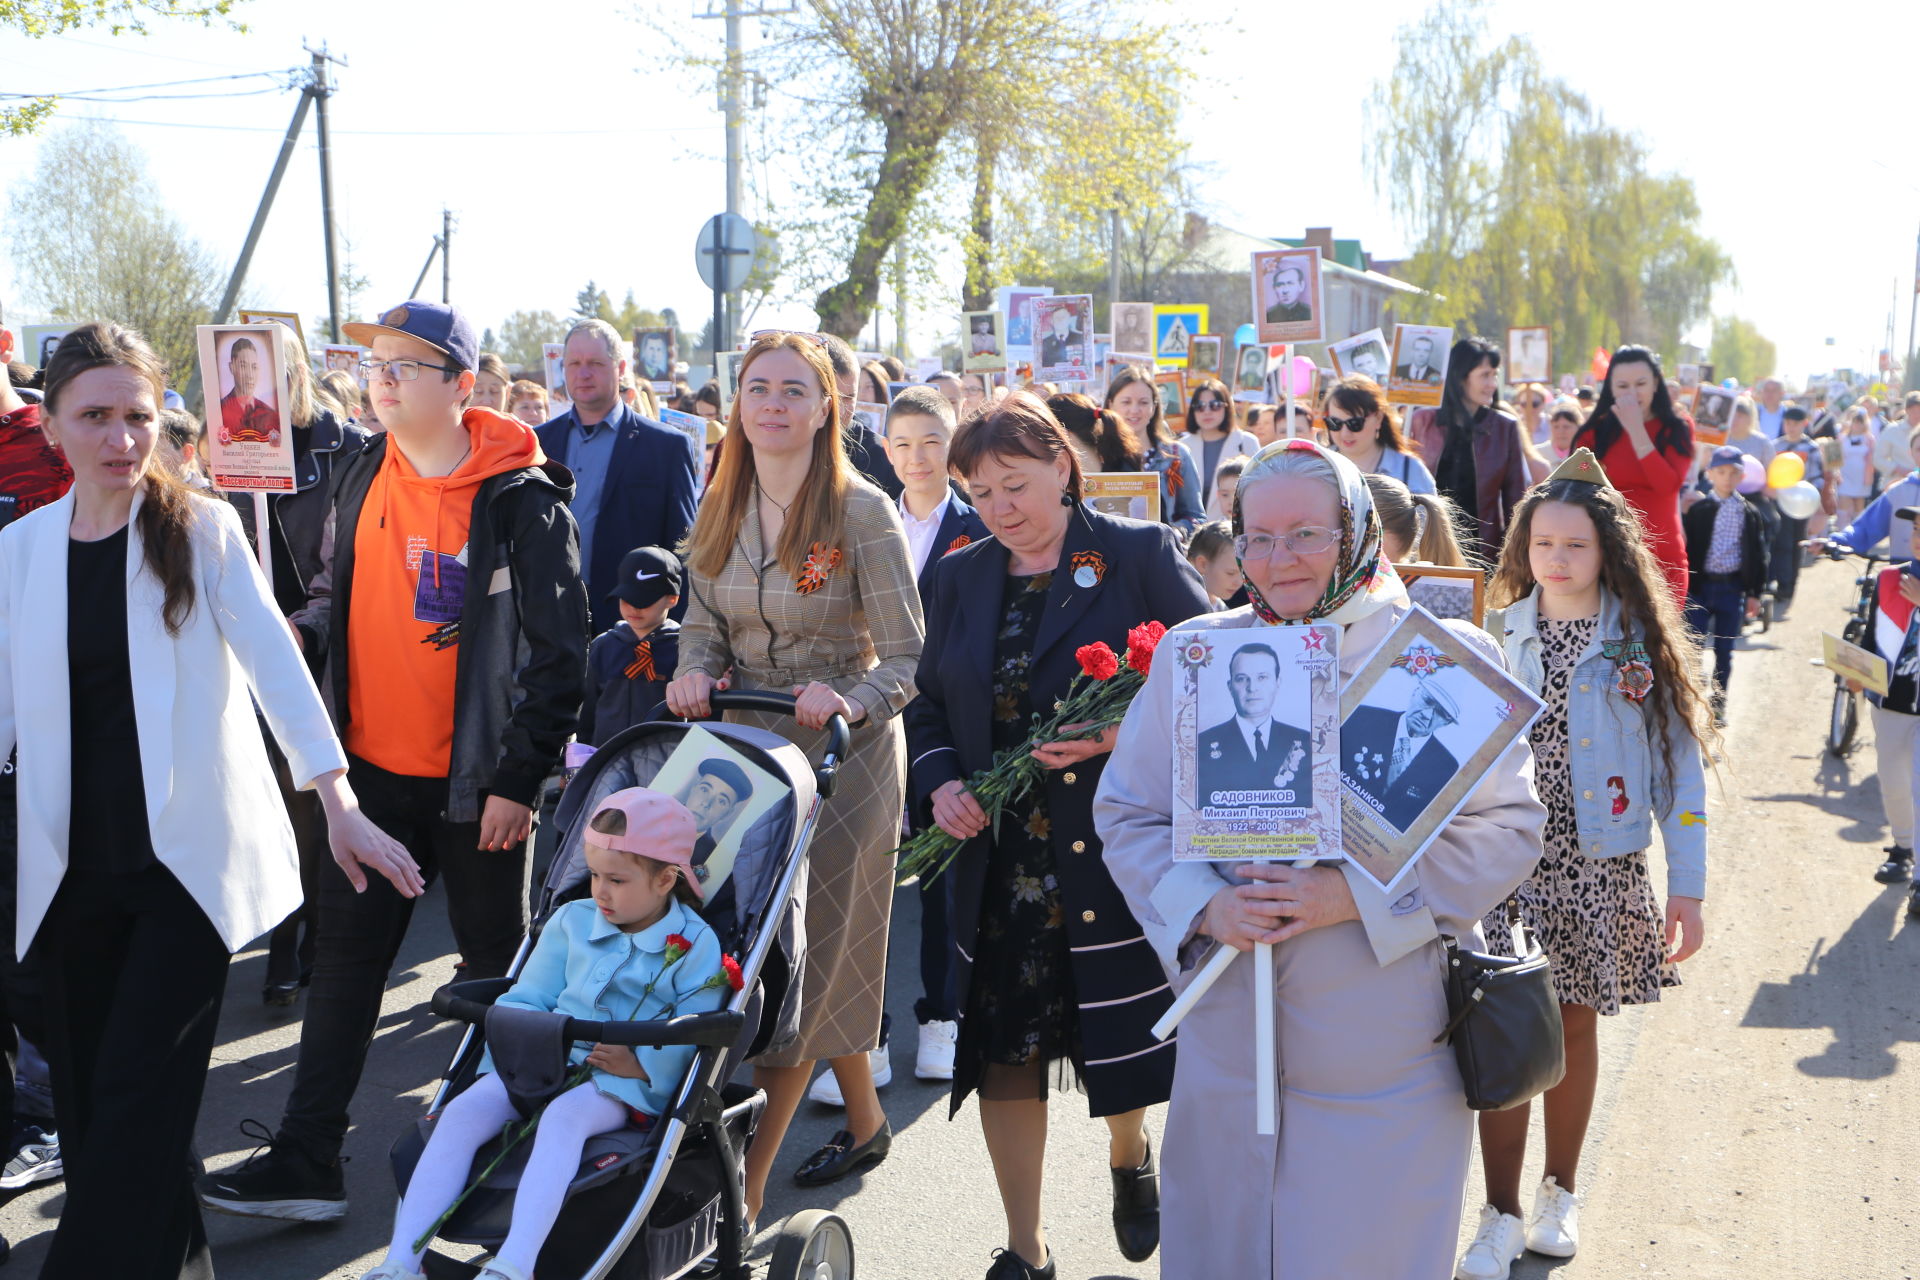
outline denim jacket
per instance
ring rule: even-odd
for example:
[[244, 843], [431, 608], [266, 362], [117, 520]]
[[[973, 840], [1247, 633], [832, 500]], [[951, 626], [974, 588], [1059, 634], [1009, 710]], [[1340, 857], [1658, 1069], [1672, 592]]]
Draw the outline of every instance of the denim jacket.
[[[1637, 638], [1626, 634], [1618, 600], [1603, 589], [1600, 620], [1587, 650], [1578, 659], [1568, 685], [1568, 745], [1579, 850], [1589, 858], [1613, 857], [1649, 848], [1657, 821], [1666, 851], [1669, 894], [1703, 899], [1706, 879], [1707, 826], [1704, 770], [1699, 746], [1685, 724], [1668, 725], [1669, 750], [1664, 755], [1651, 747], [1642, 706], [1618, 691], [1619, 671], [1603, 649], [1603, 642]], [[1507, 609], [1503, 617], [1505, 651], [1512, 674], [1537, 693], [1545, 686], [1545, 662], [1537, 627], [1537, 589]]]
[[[730, 993], [725, 987], [704, 985], [721, 971], [721, 947], [715, 934], [694, 911], [674, 899], [660, 922], [630, 935], [606, 920], [590, 898], [565, 904], [552, 915], [514, 986], [496, 1003], [535, 1010], [560, 1012], [577, 1019], [614, 1021], [651, 1020], [721, 1009]], [[592, 1082], [597, 1089], [636, 1110], [658, 1118], [670, 1104], [696, 1051], [695, 1046], [636, 1047], [634, 1051], [649, 1080], [644, 1081], [596, 1070]], [[667, 938], [675, 933], [692, 942], [692, 949], [670, 967], [663, 967]], [[570, 1050], [569, 1061], [578, 1066], [592, 1046], [577, 1042]], [[490, 1057], [482, 1063], [482, 1072], [492, 1070]]]

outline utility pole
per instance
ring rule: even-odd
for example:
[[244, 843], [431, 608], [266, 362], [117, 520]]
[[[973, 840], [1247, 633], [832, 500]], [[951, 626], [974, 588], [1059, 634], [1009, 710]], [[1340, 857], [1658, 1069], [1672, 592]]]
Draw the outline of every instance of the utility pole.
[[[741, 213], [744, 166], [743, 132], [745, 123], [743, 98], [744, 60], [742, 45], [742, 19], [750, 17], [777, 16], [794, 12], [794, 6], [774, 7], [750, 7], [746, 0], [708, 0], [707, 11], [696, 16], [705, 19], [723, 19], [726, 51], [719, 82], [719, 105], [725, 116], [725, 212], [732, 214]], [[714, 352], [734, 349], [734, 333], [738, 323], [739, 302], [737, 292], [727, 296], [723, 328], [714, 332]]]
[[315, 102], [326, 267], [328, 276], [329, 324], [331, 340], [337, 343], [341, 340], [340, 319], [340, 281], [337, 263], [337, 237], [333, 209], [330, 138], [328, 115], [328, 99], [333, 91], [328, 78], [328, 62], [336, 62], [345, 67], [345, 60], [331, 55], [324, 44], [319, 51], [303, 45], [312, 57], [312, 77], [306, 93]]
[[1121, 211], [1117, 204], [1111, 211], [1111, 239], [1110, 254], [1108, 331], [1111, 336], [1114, 330], [1114, 309], [1120, 300], [1121, 278], [1121, 252], [1122, 218]]
[[907, 358], [907, 340], [906, 329], [909, 304], [907, 282], [906, 245], [903, 238], [896, 241], [894, 260], [894, 283], [896, 299], [896, 327], [895, 356], [903, 361]]
[[1920, 359], [1920, 340], [1916, 340], [1915, 327], [1916, 319], [1920, 319], [1920, 235], [1917, 235], [1915, 279], [1913, 297], [1910, 306], [1909, 347], [1905, 383], [1907, 390], [1920, 389], [1920, 368], [1916, 368], [1916, 361]]
[[443, 208], [443, 228], [439, 243], [442, 269], [442, 303], [450, 306], [450, 244], [453, 221], [450, 211]]
[[432, 241], [432, 246], [419, 274], [414, 284], [406, 296], [410, 299], [419, 297], [420, 291], [437, 255], [443, 250], [442, 238], [435, 236]]

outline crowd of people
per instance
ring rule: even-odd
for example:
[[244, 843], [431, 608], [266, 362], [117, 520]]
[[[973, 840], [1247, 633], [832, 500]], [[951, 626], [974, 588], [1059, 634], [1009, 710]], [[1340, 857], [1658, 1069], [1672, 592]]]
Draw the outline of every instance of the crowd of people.
[[[479, 344], [459, 310], [414, 299], [346, 332], [367, 350], [359, 371], [316, 374], [288, 335], [296, 487], [256, 508], [209, 486], [204, 435], [141, 335], [106, 321], [82, 326], [0, 387], [0, 801], [17, 942], [0, 964], [0, 1016], [19, 1042], [5, 1188], [65, 1176], [67, 1196], [43, 1275], [210, 1276], [202, 1211], [320, 1222], [348, 1213], [341, 1154], [394, 964], [421, 893], [440, 880], [463, 978], [515, 977], [508, 1003], [593, 1010], [613, 955], [637, 1008], [712, 1008], [721, 946], [703, 924], [695, 819], [676, 798], [634, 787], [595, 808], [585, 838], [593, 891], [548, 919], [523, 969], [533, 830], [565, 755], [654, 716], [711, 717], [716, 690], [789, 692], [794, 716], [727, 711], [819, 753], [834, 716], [853, 730], [837, 793], [811, 843], [798, 1037], [750, 1064], [767, 1102], [745, 1161], [747, 1214], [757, 1220], [775, 1172], [820, 1187], [886, 1161], [893, 1138], [881, 1092], [893, 1074], [884, 974], [902, 823], [964, 842], [950, 874], [921, 880], [915, 1075], [951, 1082], [951, 1116], [974, 1098], [1007, 1229], [989, 1280], [1056, 1276], [1041, 1203], [1050, 1099], [1074, 1090], [1106, 1125], [1116, 1246], [1167, 1274], [1504, 1278], [1521, 1251], [1573, 1256], [1600, 1018], [1660, 998], [1701, 943], [1708, 854], [1705, 786], [1741, 626], [1768, 595], [1785, 608], [1808, 540], [1920, 552], [1920, 404], [1792, 402], [1771, 378], [1737, 401], [1724, 445], [1700, 445], [1655, 352], [1623, 345], [1597, 388], [1502, 387], [1498, 346], [1467, 336], [1451, 349], [1438, 405], [1403, 416], [1370, 377], [1331, 378], [1292, 418], [1196, 377], [1172, 420], [1149, 368], [1122, 366], [1101, 387], [1003, 386], [947, 372], [888, 395], [905, 374], [817, 333], [758, 333], [740, 360], [734, 401], [677, 384], [670, 406], [709, 420], [705, 447], [666, 425], [621, 333], [588, 319], [564, 335], [565, 411]], [[1340, 629], [1339, 673], [1351, 677], [1414, 605], [1396, 563], [1482, 570], [1491, 611], [1446, 625], [1541, 697], [1542, 717], [1481, 779], [1390, 897], [1355, 867], [1177, 862], [1172, 850], [1172, 663], [1157, 663], [1123, 723], [1097, 735], [1032, 742], [1035, 714], [1068, 695], [1081, 648], [1147, 623], [1216, 630], [1318, 621]], [[1519, 923], [1552, 958], [1567, 1072], [1543, 1097], [1546, 1173], [1523, 1203], [1528, 1107], [1479, 1115], [1485, 1199], [1470, 1247], [1455, 1257], [1474, 1119], [1440, 1032], [1443, 939], [1500, 947]], [[253, 1156], [202, 1173], [192, 1144], [230, 953], [268, 937], [264, 1002], [305, 1006], [290, 1094]], [[481, 1276], [527, 1280], [588, 1137], [656, 1117], [691, 1052], [582, 1048], [593, 1075], [544, 1118], [509, 1236]], [[1920, 586], [1890, 569], [1874, 643], [1896, 674], [1874, 709], [1893, 845], [1876, 878], [1912, 879]], [[369, 1280], [419, 1280], [421, 1235], [458, 1192], [473, 1152], [514, 1110], [487, 1074], [446, 1108]], [[1212, 948], [1276, 944], [1273, 991], [1236, 964], [1165, 1041], [1151, 1030]], [[1256, 1134], [1247, 1012], [1274, 1002], [1281, 1068], [1280, 1138]], [[1089, 473], [1157, 475], [1159, 522], [1109, 516], [1086, 499]], [[994, 822], [969, 781], [1006, 753], [1029, 751], [1044, 780]], [[828, 1144], [782, 1164], [785, 1133], [805, 1096], [846, 1112]], [[1765, 468], [1793, 453], [1820, 510], [1794, 517]], [[1326, 1231], [1363, 1202], [1385, 1211], [1393, 1231]], [[1646, 861], [1657, 827], [1667, 866], [1662, 902]], [[1149, 1140], [1149, 1111], [1170, 1102], [1161, 1152]], [[879, 429], [852, 412], [857, 401], [887, 405]]]

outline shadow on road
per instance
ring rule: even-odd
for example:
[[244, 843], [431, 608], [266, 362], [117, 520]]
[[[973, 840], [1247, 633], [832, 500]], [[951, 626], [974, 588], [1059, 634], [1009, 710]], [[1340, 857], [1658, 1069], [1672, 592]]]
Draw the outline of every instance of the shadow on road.
[[1892, 1075], [1899, 1065], [1897, 1046], [1904, 1042], [1920, 1042], [1920, 1014], [1909, 999], [1920, 954], [1920, 923], [1905, 914], [1906, 891], [1890, 887], [1880, 892], [1834, 945], [1825, 948], [1825, 938], [1817, 941], [1804, 969], [1782, 982], [1763, 982], [1756, 990], [1741, 1024], [1746, 1027], [1798, 1030], [1832, 1029], [1833, 1039], [1822, 1053], [1799, 1060], [1799, 1069], [1810, 1076], [1877, 1080]]

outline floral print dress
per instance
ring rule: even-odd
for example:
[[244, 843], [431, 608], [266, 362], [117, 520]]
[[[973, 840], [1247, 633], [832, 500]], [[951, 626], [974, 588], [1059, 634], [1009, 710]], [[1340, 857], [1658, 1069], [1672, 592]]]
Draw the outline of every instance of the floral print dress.
[[[1561, 1003], [1588, 1006], [1603, 1015], [1618, 1014], [1622, 1005], [1658, 1002], [1662, 989], [1681, 984], [1675, 966], [1665, 961], [1663, 913], [1653, 891], [1644, 850], [1614, 857], [1590, 858], [1580, 851], [1568, 743], [1568, 687], [1581, 655], [1589, 648], [1599, 620], [1597, 616], [1582, 619], [1538, 621], [1546, 677], [1540, 695], [1547, 707], [1530, 732], [1538, 790], [1549, 810], [1540, 859], [1534, 874], [1515, 891], [1521, 919], [1534, 930], [1551, 963], [1554, 984]], [[1485, 916], [1483, 927], [1491, 952], [1507, 954], [1510, 940], [1504, 901]]]
[[[1049, 1068], [1057, 1063], [1064, 1084], [1068, 1062], [1078, 1078], [1081, 1056], [1068, 938], [1052, 848], [1044, 788], [1003, 812], [997, 834], [991, 838], [976, 957], [961, 1026], [952, 1104], [955, 1109], [976, 1088], [990, 1101], [1045, 1097]], [[1033, 713], [1029, 690], [1032, 651], [1052, 577], [1050, 572], [1029, 576], [1007, 576], [992, 668], [992, 743], [996, 753], [1027, 742]]]

